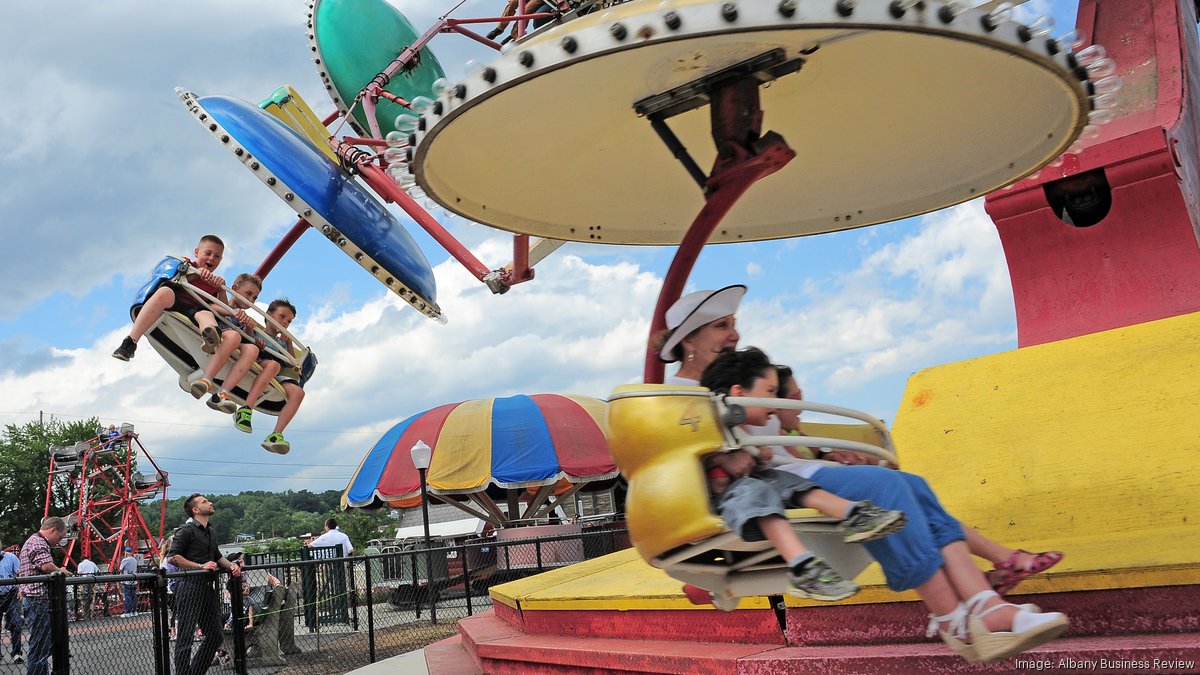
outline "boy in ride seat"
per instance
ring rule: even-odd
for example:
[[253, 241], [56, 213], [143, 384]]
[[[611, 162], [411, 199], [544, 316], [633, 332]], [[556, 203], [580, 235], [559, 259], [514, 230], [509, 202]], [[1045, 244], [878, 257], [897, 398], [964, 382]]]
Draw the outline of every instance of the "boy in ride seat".
[[[760, 447], [758, 458], [743, 450], [715, 453], [706, 457], [705, 464], [718, 511], [727, 527], [747, 541], [769, 541], [789, 566], [789, 595], [823, 601], [837, 601], [853, 595], [859, 589], [854, 582], [843, 578], [823, 560], [814, 556], [799, 539], [786, 517], [787, 507], [814, 508], [829, 516], [843, 520], [844, 540], [848, 543], [872, 541], [891, 534], [905, 526], [905, 515], [901, 512], [883, 510], [866, 501], [852, 502], [821, 489], [808, 479], [766, 467], [772, 453], [768, 447]], [[775, 398], [778, 387], [778, 377], [774, 367], [763, 352], [752, 347], [740, 351], [726, 350], [704, 371], [699, 383], [715, 392], [735, 396]], [[774, 410], [764, 407], [745, 407], [745, 425], [764, 425]]]
[[[228, 306], [234, 309], [232, 314], [223, 308], [213, 308], [226, 326], [221, 332], [220, 342], [205, 368], [194, 372], [188, 378], [190, 393], [198, 399], [215, 390], [208, 403], [209, 407], [232, 415], [238, 406], [230, 397], [228, 387], [238, 385], [259, 357], [261, 339], [253, 340], [242, 334], [254, 335], [258, 325], [246, 312], [261, 293], [262, 281], [257, 275], [243, 273], [238, 275], [231, 287], [233, 294]], [[228, 372], [223, 385], [219, 387], [212, 380], [240, 348], [237, 359]], [[249, 395], [254, 396], [253, 387]]]
[[[263, 348], [260, 360], [262, 371], [256, 379], [251, 394], [257, 391], [260, 396], [272, 377], [283, 387], [287, 400], [280, 411], [273, 431], [261, 444], [264, 449], [277, 454], [287, 454], [291, 446], [282, 433], [295, 415], [304, 397], [304, 391], [300, 383], [300, 371], [290, 363], [285, 363]], [[268, 307], [267, 316], [275, 322], [268, 322], [264, 332], [268, 335], [267, 346], [283, 355], [294, 356], [292, 343], [285, 332], [295, 318], [297, 310], [285, 297], [272, 301]], [[237, 429], [246, 433], [252, 433], [252, 407], [244, 406], [236, 410], [234, 424]], [[248, 396], [246, 401], [252, 405], [257, 400], [257, 396]]]
[[[216, 319], [207, 300], [197, 300], [193, 295], [178, 284], [167, 282], [160, 285], [142, 306], [128, 335], [113, 353], [113, 357], [126, 362], [134, 357], [138, 340], [157, 322], [164, 312], [173, 311], [182, 313], [200, 328], [204, 343], [203, 348], [206, 353], [212, 354], [220, 340]], [[224, 245], [222, 240], [215, 235], [209, 234], [202, 237], [194, 250], [195, 259], [183, 259], [196, 270], [187, 276], [187, 281], [193, 286], [224, 302], [226, 298], [223, 288], [225, 281], [214, 273], [223, 258]]]

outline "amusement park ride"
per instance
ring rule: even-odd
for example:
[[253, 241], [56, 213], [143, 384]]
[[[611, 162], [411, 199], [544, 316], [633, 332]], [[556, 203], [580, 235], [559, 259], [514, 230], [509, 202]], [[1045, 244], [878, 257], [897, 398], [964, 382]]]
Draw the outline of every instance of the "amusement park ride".
[[[50, 515], [52, 495], [56, 487], [68, 489], [77, 507], [67, 517], [66, 558], [75, 564], [87, 557], [110, 570], [116, 570], [127, 546], [140, 554], [155, 552], [163, 536], [169, 480], [142, 444], [132, 424], [122, 424], [119, 428], [97, 429], [97, 436], [69, 447], [59, 446], [51, 448], [45, 515]], [[151, 528], [142, 515], [138, 505], [153, 500], [159, 501], [159, 516], [156, 531]], [[134, 468], [138, 458], [150, 463], [154, 472], [151, 478], [143, 473], [144, 467]]]
[[[1163, 419], [1164, 410], [1194, 419], [1183, 404], [1195, 396], [1193, 341], [1200, 308], [1200, 111], [1195, 3], [1188, 0], [1080, 0], [1077, 30], [1055, 35], [1047, 19], [1018, 22], [1011, 3], [956, 0], [548, 1], [541, 11], [509, 17], [514, 40], [507, 49], [470, 29], [502, 18], [441, 18], [421, 34], [383, 0], [315, 0], [307, 17], [312, 58], [338, 112], [322, 119], [289, 87], [256, 104], [228, 97], [177, 92], [196, 120], [300, 217], [258, 271], [265, 276], [303, 232], [312, 226], [393, 292], [431, 319], [442, 319], [428, 262], [383, 202], [395, 203], [495, 294], [533, 278], [533, 266], [562, 242], [678, 246], [654, 311], [651, 331], [661, 329], [704, 245], [813, 235], [897, 220], [982, 197], [1000, 232], [1013, 282], [1021, 350], [914, 375], [892, 431], [906, 470], [925, 476], [960, 517], [989, 533], [1068, 551], [1060, 570], [1027, 586], [1074, 617], [1064, 653], [1097, 654], [1101, 637], [1111, 658], [1147, 654], [1124, 635], [1151, 631], [1164, 654], [1200, 656], [1200, 548], [1186, 521], [1197, 509], [1196, 431]], [[534, 626], [538, 607], [548, 626], [583, 620], [601, 638], [695, 640], [698, 631], [779, 651], [759, 664], [787, 670], [789, 648], [830, 643], [819, 627], [840, 626], [840, 639], [856, 645], [904, 642], [914, 603], [879, 589], [821, 609], [790, 599], [779, 611], [758, 596], [782, 585], [783, 573], [758, 552], [747, 558], [712, 553], [738, 549], [704, 500], [696, 455], [749, 445], [718, 398], [661, 387], [663, 367], [651, 350], [645, 360], [644, 382], [615, 392], [608, 422], [616, 464], [630, 480], [630, 531], [639, 556], [610, 567], [625, 576], [616, 592], [547, 597], [528, 585], [493, 591], [497, 614], [510, 626]], [[429, 201], [472, 221], [514, 233], [513, 262], [489, 270], [422, 207]], [[470, 69], [460, 83], [447, 82], [428, 44], [441, 33], [455, 33], [502, 51], [492, 63]], [[697, 613], [656, 566], [709, 592], [728, 614]], [[475, 660], [509, 668], [534, 654], [474, 641]], [[1112, 479], [1138, 442], [1153, 448], [1157, 462]], [[933, 645], [903, 645], [929, 669], [954, 668]], [[487, 157], [520, 157], [520, 171], [498, 171]], [[190, 327], [164, 342], [199, 344]], [[535, 119], [536, 133], [495, 133]], [[1115, 504], [1138, 505], [1143, 512], [1108, 516]], [[1137, 617], [1115, 616], [1099, 607], [1125, 607]], [[876, 437], [894, 462], [886, 427]], [[181, 375], [196, 364], [178, 358]], [[599, 655], [587, 667], [612, 665]]]

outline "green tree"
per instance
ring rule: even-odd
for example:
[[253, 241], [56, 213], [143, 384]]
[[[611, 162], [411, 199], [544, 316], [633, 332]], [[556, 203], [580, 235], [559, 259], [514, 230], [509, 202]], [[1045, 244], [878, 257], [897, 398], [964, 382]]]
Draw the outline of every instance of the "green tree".
[[[7, 544], [20, 544], [37, 529], [46, 507], [50, 460], [49, 450], [53, 446], [69, 446], [94, 437], [98, 422], [96, 418], [73, 422], [65, 422], [53, 418], [44, 422], [37, 420], [20, 425], [6, 425], [0, 435], [0, 510], [0, 538]], [[65, 516], [78, 509], [78, 495], [70, 487], [70, 482], [63, 477], [53, 481], [49, 493], [51, 515]]]

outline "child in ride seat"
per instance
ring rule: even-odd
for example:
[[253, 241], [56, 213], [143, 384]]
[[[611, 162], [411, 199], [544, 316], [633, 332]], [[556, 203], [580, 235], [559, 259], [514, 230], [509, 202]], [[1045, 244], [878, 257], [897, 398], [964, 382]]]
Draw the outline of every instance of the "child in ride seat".
[[[819, 488], [815, 483], [790, 473], [765, 468], [772, 451], [760, 446], [758, 458], [743, 450], [715, 453], [706, 457], [705, 464], [718, 511], [727, 526], [747, 541], [769, 540], [790, 567], [788, 593], [793, 596], [825, 601], [841, 600], [858, 592], [857, 584], [843, 578], [824, 561], [807, 550], [788, 522], [785, 512], [789, 506], [814, 508], [827, 515], [843, 520], [844, 540], [848, 543], [872, 541], [890, 534], [904, 527], [905, 517], [901, 511], [885, 511], [867, 501], [851, 502]], [[740, 351], [726, 350], [704, 371], [699, 383], [715, 392], [738, 396], [773, 398], [777, 393], [778, 381], [775, 369], [763, 352], [753, 347]], [[773, 410], [761, 407], [747, 407], [745, 425], [764, 425]]]
[[[253, 336], [257, 324], [245, 311], [254, 303], [261, 292], [262, 282], [258, 276], [242, 272], [235, 280], [231, 288], [234, 294], [229, 303], [234, 310], [231, 315], [226, 309], [215, 309], [227, 327], [221, 332], [220, 343], [204, 369], [193, 372], [188, 378], [190, 393], [198, 399], [215, 390], [208, 402], [209, 407], [232, 415], [238, 407], [231, 398], [227, 386], [236, 386], [248, 372], [259, 356], [260, 346], [243, 335], [237, 328]], [[237, 359], [227, 374], [223, 386], [217, 387], [213, 379], [240, 348]]]
[[[207, 301], [200, 301], [179, 285], [168, 282], [160, 285], [143, 305], [134, 322], [132, 329], [112, 355], [119, 360], [127, 361], [134, 357], [138, 341], [158, 320], [165, 311], [176, 311], [184, 314], [200, 328], [204, 343], [203, 348], [206, 353], [213, 353], [220, 339], [216, 318]], [[209, 234], [202, 237], [194, 250], [195, 259], [183, 259], [197, 270], [187, 277], [188, 282], [193, 286], [225, 302], [224, 279], [214, 274], [223, 257], [224, 245], [222, 240], [215, 235]]]
[[[274, 430], [261, 444], [264, 449], [277, 454], [287, 454], [291, 446], [282, 433], [296, 413], [304, 397], [304, 391], [301, 386], [299, 370], [289, 363], [287, 364], [263, 349], [259, 362], [263, 369], [253, 384], [252, 395], [247, 397], [247, 403], [254, 404], [272, 378], [278, 381], [284, 389], [287, 399], [277, 418]], [[267, 314], [279, 326], [269, 323], [265, 329], [270, 347], [285, 355], [294, 355], [292, 343], [278, 328], [287, 329], [296, 316], [296, 308], [285, 297], [270, 302]], [[237, 429], [246, 433], [252, 433], [252, 408], [244, 405], [236, 411], [234, 424]]]

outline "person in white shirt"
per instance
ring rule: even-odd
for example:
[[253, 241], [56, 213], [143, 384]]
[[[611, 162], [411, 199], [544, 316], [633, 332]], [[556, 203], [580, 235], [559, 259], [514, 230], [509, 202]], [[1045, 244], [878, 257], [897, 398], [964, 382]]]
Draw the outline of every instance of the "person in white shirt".
[[[75, 595], [77, 602], [74, 614], [75, 621], [91, 619], [95, 584], [86, 584], [78, 587]], [[84, 557], [77, 566], [77, 574], [81, 576], [93, 576], [99, 573], [99, 566], [89, 558]]]
[[328, 518], [324, 524], [326, 532], [308, 544], [309, 547], [321, 547], [334, 546], [340, 544], [342, 545], [342, 556], [353, 556], [354, 548], [348, 536], [339, 530], [337, 521], [333, 518]]

